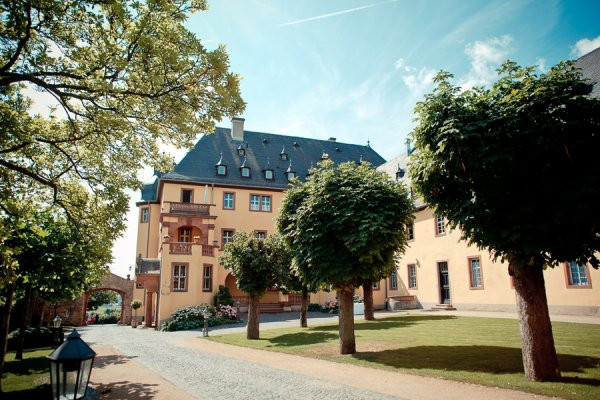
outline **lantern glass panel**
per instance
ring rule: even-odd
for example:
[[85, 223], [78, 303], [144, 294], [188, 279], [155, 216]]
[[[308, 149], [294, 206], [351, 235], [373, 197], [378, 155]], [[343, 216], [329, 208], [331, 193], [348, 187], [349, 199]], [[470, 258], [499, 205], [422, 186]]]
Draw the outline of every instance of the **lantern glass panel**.
[[56, 398], [57, 394], [57, 390], [58, 370], [58, 363], [51, 361], [50, 364], [51, 385], [52, 389], [52, 399]]
[[60, 381], [60, 393], [59, 400], [72, 400], [75, 398], [74, 395], [77, 388], [76, 386], [78, 382], [79, 368], [80, 364], [78, 360], [69, 360], [58, 364], [58, 374]]
[[80, 378], [78, 383], [77, 396], [76, 398], [84, 397], [87, 388], [91, 370], [93, 359], [82, 360]]

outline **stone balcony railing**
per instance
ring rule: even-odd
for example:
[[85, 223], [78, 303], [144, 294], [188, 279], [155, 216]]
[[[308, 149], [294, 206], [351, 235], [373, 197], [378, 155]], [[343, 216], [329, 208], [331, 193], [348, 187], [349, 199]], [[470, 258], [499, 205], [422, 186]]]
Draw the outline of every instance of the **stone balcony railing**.
[[170, 214], [174, 214], [189, 215], [206, 216], [210, 215], [210, 204], [183, 203], [181, 202], [166, 202], [166, 208]]
[[181, 254], [192, 255], [192, 246], [201, 246], [202, 256], [210, 257], [214, 257], [214, 249], [218, 247], [212, 245], [195, 243], [187, 242], [169, 242], [169, 254]]

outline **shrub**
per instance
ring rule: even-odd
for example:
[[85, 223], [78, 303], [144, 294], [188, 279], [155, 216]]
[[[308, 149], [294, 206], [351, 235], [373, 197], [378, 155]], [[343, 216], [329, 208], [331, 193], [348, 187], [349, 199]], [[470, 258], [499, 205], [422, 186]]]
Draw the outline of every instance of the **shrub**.
[[324, 311], [324, 307], [319, 304], [315, 303], [312, 303], [308, 305], [308, 309], [306, 309], [310, 312], [322, 312]]
[[239, 322], [235, 308], [227, 305], [221, 305], [218, 311], [214, 307], [207, 304], [200, 304], [202, 305], [191, 306], [175, 310], [171, 315], [171, 319], [165, 322], [161, 327], [161, 331], [173, 331], [195, 329], [200, 328], [204, 326], [204, 319], [203, 314], [207, 309], [210, 315], [208, 319], [208, 326], [214, 326]]
[[120, 313], [108, 313], [104, 314], [100, 314], [98, 321], [96, 321], [96, 324], [115, 324], [119, 322], [120, 320]]
[[353, 302], [356, 303], [363, 303], [364, 301], [364, 299], [358, 295], [354, 295], [353, 298]]
[[233, 320], [237, 320], [237, 312], [235, 308], [229, 305], [221, 305], [219, 309], [220, 310], [216, 312], [216, 317], [222, 317], [226, 319]]
[[226, 286], [222, 285], [219, 285], [218, 291], [215, 297], [214, 303], [217, 308], [221, 306], [222, 305], [233, 306], [234, 303], [233, 298], [229, 290]]
[[[54, 343], [53, 337], [53, 333], [51, 329], [44, 327], [28, 327], [25, 329], [24, 348], [34, 348], [52, 346]], [[8, 350], [16, 350], [19, 330], [18, 329], [11, 332], [8, 336]]]

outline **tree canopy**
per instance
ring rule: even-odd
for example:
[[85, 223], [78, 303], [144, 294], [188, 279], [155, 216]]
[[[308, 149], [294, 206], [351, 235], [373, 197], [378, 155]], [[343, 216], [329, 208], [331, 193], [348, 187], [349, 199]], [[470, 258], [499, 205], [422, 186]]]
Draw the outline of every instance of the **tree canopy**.
[[287, 191], [277, 221], [278, 229], [294, 252], [294, 263], [302, 282], [310, 287], [318, 287], [331, 284], [334, 288], [359, 285], [364, 280], [378, 281], [381, 276], [388, 276], [395, 267], [395, 255], [404, 251], [407, 242], [406, 226], [412, 223], [414, 208], [405, 189], [400, 183], [390, 180], [385, 173], [376, 171], [366, 161], [359, 165], [349, 162], [334, 166], [332, 162], [326, 162], [311, 171], [310, 177], [304, 184], [298, 184]]
[[99, 290], [101, 291], [96, 291], [91, 294], [88, 300], [87, 309], [94, 311], [98, 309], [101, 306], [105, 304], [112, 304], [118, 302], [119, 296], [117, 292], [110, 290]]
[[600, 146], [600, 100], [587, 96], [591, 89], [571, 63], [561, 63], [545, 74], [536, 75], [532, 67], [524, 68], [507, 61], [500, 71], [500, 78], [490, 89], [480, 88], [465, 91], [450, 82], [452, 75], [447, 73], [437, 74], [435, 90], [415, 107], [419, 123], [412, 133], [416, 151], [411, 157], [410, 172], [415, 187], [429, 204], [441, 215], [446, 215], [451, 226], [460, 228], [465, 238], [476, 245], [489, 249], [496, 256], [528, 262], [535, 258], [538, 265], [554, 265], [562, 261], [578, 261], [598, 266], [597, 252], [600, 248], [600, 164], [596, 161]]
[[[160, 150], [160, 145], [190, 146], [199, 133], [213, 131], [215, 121], [238, 114], [245, 107], [239, 93], [239, 76], [228, 71], [229, 61], [223, 45], [212, 51], [206, 50], [200, 39], [183, 26], [188, 14], [206, 9], [206, 2], [201, 0], [156, 1], [16, 0], [0, 3], [0, 123], [3, 128], [0, 134], [0, 206], [7, 213], [19, 213], [24, 199], [33, 198], [41, 204], [58, 205], [82, 226], [106, 227], [116, 234], [124, 228], [120, 218], [128, 206], [123, 188], [139, 188], [136, 172], [145, 164], [164, 170], [171, 162]], [[53, 99], [54, 110], [51, 116], [34, 115], [31, 110], [31, 93], [40, 92]]]

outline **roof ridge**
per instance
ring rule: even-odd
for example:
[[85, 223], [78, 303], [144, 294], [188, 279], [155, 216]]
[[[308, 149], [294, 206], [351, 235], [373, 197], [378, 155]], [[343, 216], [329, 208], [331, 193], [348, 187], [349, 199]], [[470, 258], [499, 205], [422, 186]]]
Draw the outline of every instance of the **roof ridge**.
[[[335, 141], [331, 141], [327, 139], [318, 139], [306, 137], [272, 133], [244, 130], [244, 133], [248, 133], [264, 135], [283, 137], [295, 139], [299, 139], [315, 141], [323, 142], [328, 143], [334, 143], [350, 146], [364, 147], [372, 149], [373, 148], [367, 145], [356, 144], [344, 142]], [[216, 129], [231, 131], [231, 128], [216, 127]]]

